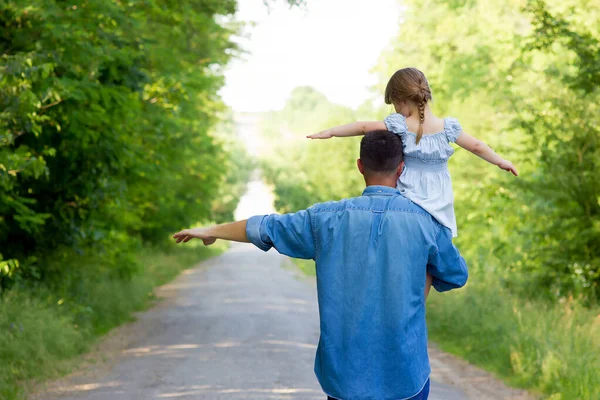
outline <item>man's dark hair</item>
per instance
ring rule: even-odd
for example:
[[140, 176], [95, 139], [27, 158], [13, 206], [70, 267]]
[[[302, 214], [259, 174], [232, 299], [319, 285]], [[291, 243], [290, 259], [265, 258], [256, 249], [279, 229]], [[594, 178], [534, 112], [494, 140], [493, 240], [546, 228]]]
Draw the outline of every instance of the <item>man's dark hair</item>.
[[366, 170], [377, 172], [392, 172], [396, 170], [398, 166], [403, 160], [403, 146], [400, 137], [389, 131], [385, 130], [378, 130], [376, 131], [368, 132], [361, 141], [360, 148], [360, 158]]

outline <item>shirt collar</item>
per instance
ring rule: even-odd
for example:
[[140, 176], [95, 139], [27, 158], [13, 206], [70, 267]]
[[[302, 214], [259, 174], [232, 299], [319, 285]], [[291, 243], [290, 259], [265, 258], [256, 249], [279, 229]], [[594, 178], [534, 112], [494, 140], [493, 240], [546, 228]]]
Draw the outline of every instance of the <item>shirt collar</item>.
[[365, 188], [362, 195], [364, 196], [375, 195], [388, 195], [386, 196], [398, 195], [400, 194], [399, 190], [396, 188], [385, 186], [376, 185], [372, 185]]

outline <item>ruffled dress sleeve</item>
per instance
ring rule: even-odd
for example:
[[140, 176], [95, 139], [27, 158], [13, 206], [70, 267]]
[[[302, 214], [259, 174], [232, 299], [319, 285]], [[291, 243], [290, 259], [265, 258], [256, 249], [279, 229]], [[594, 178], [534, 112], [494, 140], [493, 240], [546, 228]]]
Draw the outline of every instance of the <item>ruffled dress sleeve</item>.
[[446, 123], [445, 132], [448, 142], [452, 143], [456, 142], [456, 141], [462, 132], [462, 128], [460, 124], [456, 118], [447, 118]]
[[402, 137], [407, 131], [406, 119], [402, 114], [397, 113], [387, 116], [384, 120], [387, 130], [398, 135]]

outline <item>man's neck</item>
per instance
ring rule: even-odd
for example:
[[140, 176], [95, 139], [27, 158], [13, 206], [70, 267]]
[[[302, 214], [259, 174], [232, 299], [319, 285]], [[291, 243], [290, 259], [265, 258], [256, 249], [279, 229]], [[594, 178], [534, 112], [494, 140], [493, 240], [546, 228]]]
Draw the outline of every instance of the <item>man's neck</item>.
[[397, 181], [395, 177], [371, 177], [367, 179], [365, 179], [365, 182], [367, 187], [372, 186], [386, 186], [394, 188], [396, 188], [397, 185]]

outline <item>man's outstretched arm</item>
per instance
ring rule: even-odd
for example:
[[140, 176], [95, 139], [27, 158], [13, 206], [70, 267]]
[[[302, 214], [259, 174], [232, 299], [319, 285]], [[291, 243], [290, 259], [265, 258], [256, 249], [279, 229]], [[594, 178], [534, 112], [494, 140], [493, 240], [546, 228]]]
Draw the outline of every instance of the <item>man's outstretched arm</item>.
[[177, 243], [187, 242], [194, 238], [201, 239], [205, 245], [212, 245], [218, 239], [240, 242], [249, 242], [246, 232], [247, 219], [236, 222], [218, 225], [205, 228], [200, 228], [186, 229], [174, 234], [172, 238], [175, 238]]
[[206, 246], [211, 245], [218, 239], [242, 242], [250, 242], [264, 251], [268, 251], [271, 247], [275, 247], [280, 253], [297, 258], [314, 259], [316, 251], [311, 222], [310, 212], [303, 210], [296, 213], [280, 215], [276, 214], [254, 216], [247, 220], [205, 228], [186, 229], [173, 235], [177, 242], [187, 242], [194, 238], [201, 239]]

